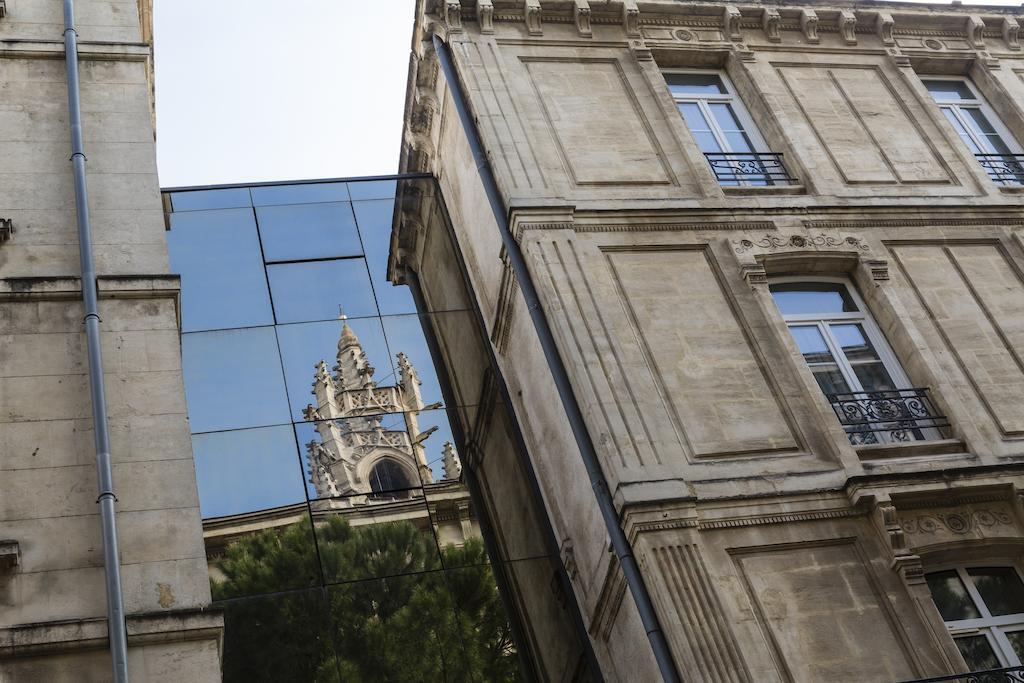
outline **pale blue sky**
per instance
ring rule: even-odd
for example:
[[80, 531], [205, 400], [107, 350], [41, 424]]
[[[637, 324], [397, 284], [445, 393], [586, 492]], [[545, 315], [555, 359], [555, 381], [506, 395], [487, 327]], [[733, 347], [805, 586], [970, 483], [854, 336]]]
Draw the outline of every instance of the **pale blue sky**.
[[411, 0], [155, 0], [154, 17], [156, 64], [157, 140], [160, 181], [163, 187], [274, 180], [388, 174], [397, 170], [414, 5]]
[[[397, 170], [414, 4], [411, 0], [155, 0], [155, 27], [158, 160], [162, 187], [386, 174]], [[985, 4], [1018, 5], [1017, 0], [997, 0]]]

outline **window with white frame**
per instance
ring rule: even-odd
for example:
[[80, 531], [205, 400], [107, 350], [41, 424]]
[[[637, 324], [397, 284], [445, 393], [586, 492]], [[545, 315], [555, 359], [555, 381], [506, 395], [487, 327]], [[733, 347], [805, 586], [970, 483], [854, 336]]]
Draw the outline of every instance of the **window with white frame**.
[[935, 409], [926, 390], [913, 388], [898, 361], [856, 291], [847, 280], [836, 278], [794, 278], [773, 281], [769, 288], [799, 350], [854, 445], [861, 445], [940, 438], [939, 429], [948, 425]]
[[981, 671], [999, 668], [1021, 666], [1024, 662], [1024, 582], [1018, 567], [1006, 566], [959, 566], [927, 573], [925, 577], [935, 603], [970, 671]]
[[781, 154], [771, 153], [725, 74], [721, 72], [704, 70], [700, 71], [668, 71], [663, 74], [683, 119], [722, 185], [766, 185], [789, 184], [791, 180], [781, 160]]
[[992, 179], [999, 184], [1024, 184], [1024, 151], [968, 79], [958, 77], [930, 77], [922, 81], [946, 118]]

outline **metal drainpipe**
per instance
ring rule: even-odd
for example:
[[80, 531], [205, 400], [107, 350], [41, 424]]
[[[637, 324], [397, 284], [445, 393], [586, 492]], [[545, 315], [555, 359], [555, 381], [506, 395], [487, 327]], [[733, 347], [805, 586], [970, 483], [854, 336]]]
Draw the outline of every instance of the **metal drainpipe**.
[[546, 360], [586, 469], [614, 551], [637, 608], [663, 679], [667, 683], [676, 683], [681, 680], [643, 577], [640, 572], [629, 541], [619, 522], [618, 516], [592, 440], [583, 418], [582, 412], [572, 388], [566, 367], [560, 355], [549, 324], [542, 309], [536, 287], [529, 272], [519, 244], [510, 231], [507, 213], [490, 166], [483, 149], [476, 123], [470, 115], [461, 83], [458, 78], [447, 44], [435, 32], [433, 44], [453, 98], [455, 108], [468, 140], [475, 163], [514, 273], [522, 292]]
[[116, 497], [114, 493], [99, 328], [97, 282], [92, 256], [92, 240], [86, 180], [86, 162], [82, 134], [77, 36], [74, 26], [74, 0], [63, 0], [65, 52], [67, 75], [69, 121], [72, 149], [71, 160], [73, 170], [84, 311], [83, 322], [86, 334], [95, 446], [106, 585], [108, 634], [115, 683], [125, 683], [129, 680], [127, 666], [127, 641], [115, 514]]

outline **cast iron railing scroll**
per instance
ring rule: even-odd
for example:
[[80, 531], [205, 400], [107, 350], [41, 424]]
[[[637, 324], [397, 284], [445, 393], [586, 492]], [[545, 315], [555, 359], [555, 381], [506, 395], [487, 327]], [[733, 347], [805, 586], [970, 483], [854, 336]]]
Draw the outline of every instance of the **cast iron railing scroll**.
[[1000, 185], [1024, 185], [1024, 155], [1014, 154], [975, 154], [976, 158], [994, 182]]
[[936, 408], [927, 388], [825, 394], [849, 438], [850, 442], [854, 446], [948, 438], [949, 422]]
[[718, 181], [723, 184], [732, 185], [791, 185], [797, 182], [790, 176], [782, 161], [782, 153], [704, 153]]
[[1024, 683], [1024, 666], [1013, 667], [981, 671], [909, 681], [905, 683]]

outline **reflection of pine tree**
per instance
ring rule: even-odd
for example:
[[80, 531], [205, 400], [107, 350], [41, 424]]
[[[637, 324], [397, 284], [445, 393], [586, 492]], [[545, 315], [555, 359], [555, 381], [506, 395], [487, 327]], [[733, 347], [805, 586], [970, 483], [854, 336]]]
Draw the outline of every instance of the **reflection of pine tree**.
[[[338, 516], [317, 523], [318, 547], [327, 582], [351, 582], [328, 587], [325, 608], [322, 591], [314, 590], [228, 603], [226, 614], [224, 681], [326, 681], [518, 681], [516, 658], [502, 605], [481, 541], [473, 539], [460, 548], [448, 547], [441, 552], [449, 572], [431, 571], [442, 568], [433, 539], [407, 521], [353, 528]], [[318, 584], [319, 570], [307, 523], [276, 530], [264, 530], [231, 544], [221, 567], [227, 579], [213, 585], [214, 598], [220, 600]]]

